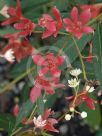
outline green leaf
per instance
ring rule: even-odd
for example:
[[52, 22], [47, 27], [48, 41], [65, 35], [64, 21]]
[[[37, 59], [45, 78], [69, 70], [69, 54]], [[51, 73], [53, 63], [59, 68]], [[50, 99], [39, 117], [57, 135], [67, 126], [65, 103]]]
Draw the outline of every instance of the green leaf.
[[15, 121], [15, 119], [12, 115], [8, 114], [7, 114], [3, 113], [5, 114], [0, 114], [0, 128], [2, 128], [9, 133], [11, 133], [14, 127]]
[[15, 127], [16, 127], [21, 123], [23, 119], [27, 117], [31, 112], [35, 105], [30, 102], [30, 100], [27, 101], [21, 105], [19, 114], [16, 119]]
[[98, 134], [97, 132], [95, 136], [102, 136], [102, 128], [101, 130], [99, 130]]
[[27, 58], [24, 59], [20, 62], [16, 64], [15, 65], [11, 71], [10, 74], [13, 78], [19, 77], [17, 76], [20, 75], [33, 66], [34, 63], [33, 62], [31, 57]]
[[94, 63], [93, 61], [95, 75], [97, 80], [99, 80], [102, 87], [102, 24], [98, 24], [95, 34], [93, 40], [93, 54], [97, 56], [98, 57], [98, 61], [97, 59], [94, 59]]
[[37, 108], [38, 106], [37, 111], [38, 115], [43, 115], [44, 111], [44, 107], [43, 96], [41, 94], [37, 101]]

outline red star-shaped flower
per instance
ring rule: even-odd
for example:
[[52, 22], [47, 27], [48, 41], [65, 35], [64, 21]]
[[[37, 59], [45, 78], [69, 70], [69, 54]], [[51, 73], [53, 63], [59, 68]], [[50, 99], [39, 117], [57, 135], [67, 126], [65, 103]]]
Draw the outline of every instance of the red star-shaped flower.
[[17, 21], [19, 21], [22, 17], [22, 13], [20, 1], [21, 0], [17, 0], [17, 4], [16, 8], [12, 7], [8, 8], [8, 12], [11, 17], [0, 24], [4, 26], [5, 25], [9, 25], [16, 22]]
[[71, 19], [67, 18], [64, 19], [64, 23], [66, 24], [66, 31], [70, 32], [75, 35], [79, 40], [85, 32], [86, 34], [90, 33], [92, 33], [95, 31], [89, 26], [87, 26], [87, 24], [91, 18], [91, 13], [89, 9], [83, 11], [83, 13], [82, 11], [80, 15], [78, 15], [78, 9], [75, 7], [74, 7], [71, 12]]
[[10, 41], [6, 47], [5, 46], [2, 52], [5, 53], [7, 50], [12, 49], [14, 51], [14, 55], [16, 58], [18, 62], [22, 60], [21, 59], [25, 58], [27, 56], [32, 55], [33, 50], [35, 50], [29, 42], [28, 40], [24, 39], [22, 41], [18, 41], [13, 39], [13, 42], [11, 39]]
[[40, 128], [38, 129], [45, 130], [55, 132], [60, 132], [58, 130], [54, 128], [54, 125], [58, 123], [59, 122], [55, 119], [51, 117], [54, 113], [54, 112], [50, 110], [52, 109], [46, 109], [44, 115], [43, 116], [39, 115], [36, 119], [36, 117], [34, 117], [33, 122], [35, 126], [35, 128]]
[[58, 9], [55, 7], [52, 9], [53, 15], [54, 13], [55, 20], [48, 14], [44, 14], [40, 20], [39, 21], [39, 25], [44, 28], [45, 28], [45, 32], [43, 33], [42, 38], [46, 38], [52, 35], [54, 35], [54, 37], [56, 37], [59, 31], [63, 26], [62, 20]]
[[56, 56], [56, 57], [52, 54], [54, 53], [47, 53], [45, 58], [40, 55], [41, 54], [37, 54], [33, 56], [32, 55], [33, 60], [35, 63], [36, 64], [40, 66], [42, 66], [42, 67], [39, 72], [39, 76], [40, 74], [41, 76], [46, 74], [46, 73], [50, 72], [50, 74], [54, 77], [60, 77], [61, 73], [61, 70], [58, 69], [58, 66], [60, 66], [64, 63], [65, 57], [66, 56]]
[[30, 20], [26, 18], [23, 18], [19, 23], [15, 23], [14, 25], [14, 29], [15, 27], [16, 29], [22, 31], [17, 34], [20, 36], [24, 36], [24, 37], [28, 35], [32, 35], [31, 34], [35, 28], [36, 26], [36, 24], [35, 24]]
[[42, 76], [40, 76], [38, 75], [34, 83], [34, 87], [32, 89], [30, 93], [30, 99], [32, 103], [34, 103], [40, 95], [42, 90], [44, 89], [47, 94], [54, 94], [55, 93], [54, 88], [63, 88], [64, 86], [64, 85], [57, 82], [53, 80], [49, 80]]

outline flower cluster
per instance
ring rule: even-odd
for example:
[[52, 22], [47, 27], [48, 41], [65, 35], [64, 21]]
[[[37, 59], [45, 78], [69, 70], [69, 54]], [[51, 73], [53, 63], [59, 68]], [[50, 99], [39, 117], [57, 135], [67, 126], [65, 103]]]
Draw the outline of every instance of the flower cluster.
[[[19, 63], [24, 57], [31, 56], [34, 63], [34, 64], [38, 66], [39, 68], [37, 75], [34, 81], [34, 85], [31, 90], [29, 95], [31, 103], [35, 103], [42, 93], [44, 90], [44, 94], [51, 95], [55, 94], [55, 89], [58, 88], [63, 88], [66, 86], [60, 82], [60, 78], [61, 76], [62, 70], [60, 70], [60, 65], [61, 67], [64, 63], [66, 58], [67, 57], [59, 55], [59, 51], [57, 56], [55, 56], [55, 54], [51, 52], [46, 52], [45, 56], [40, 53], [38, 53], [38, 50], [34, 47], [32, 45], [28, 39], [28, 36], [31, 36], [31, 34], [36, 32], [36, 29], [41, 27], [43, 29], [41, 38], [44, 39], [48, 37], [53, 36], [56, 38], [60, 33], [65, 33], [62, 30], [66, 31], [66, 34], [71, 34], [69, 35], [74, 36], [79, 40], [85, 34], [87, 34], [94, 33], [94, 29], [90, 26], [89, 25], [89, 21], [93, 18], [95, 18], [100, 12], [100, 8], [102, 7], [84, 5], [80, 5], [80, 9], [79, 11], [77, 7], [73, 7], [73, 8], [70, 14], [70, 17], [64, 18], [62, 20], [62, 17], [60, 11], [55, 7], [52, 8], [52, 16], [49, 14], [43, 14], [39, 20], [38, 18], [38, 23], [36, 24], [31, 20], [23, 16], [20, 0], [17, 0], [17, 4], [16, 7], [8, 7], [6, 4], [0, 12], [0, 14], [4, 16], [7, 19], [1, 23], [1, 26], [5, 26], [12, 25], [15, 30], [18, 30], [14, 33], [5, 35], [2, 37], [8, 40], [8, 44], [4, 47], [0, 54], [0, 57], [4, 58], [11, 63], [13, 63], [16, 59]], [[76, 110], [76, 107], [83, 103], [85, 103], [88, 108], [92, 110], [95, 110], [95, 105], [96, 101], [92, 98], [91, 98], [89, 93], [93, 92], [95, 90], [94, 87], [87, 83], [80, 91], [80, 87], [81, 79], [80, 81], [79, 76], [82, 72], [81, 70], [76, 68], [70, 71], [70, 75], [72, 76], [72, 80], [68, 80], [68, 87], [71, 87], [74, 91], [74, 95], [69, 98], [65, 98], [72, 101], [71, 102], [69, 106], [69, 110], [65, 117], [66, 120], [70, 120], [74, 115], [75, 113], [80, 115], [83, 118], [87, 117], [87, 113], [84, 111], [80, 112]], [[54, 128], [54, 125], [58, 122], [56, 119], [52, 118], [53, 113], [50, 109], [46, 109], [45, 113], [43, 115], [39, 115], [38, 117], [34, 116], [33, 120], [29, 123], [33, 123], [34, 127], [35, 125], [35, 130], [37, 129], [49, 131], [58, 132], [58, 130]], [[89, 48], [90, 46], [89, 55], [85, 61], [92, 62], [92, 42], [89, 42]], [[20, 109], [18, 104], [16, 104], [13, 110], [13, 115], [17, 117], [19, 113]], [[24, 125], [28, 122], [22, 121]], [[44, 99], [43, 103], [46, 103], [46, 99]]]
[[89, 9], [93, 8], [97, 9], [97, 6], [93, 7], [84, 6], [80, 6], [80, 9], [82, 9], [82, 11], [79, 16], [78, 14], [78, 10], [75, 6], [72, 10], [71, 13], [71, 20], [70, 18], [66, 18], [62, 19], [61, 15], [58, 9], [55, 6], [52, 10], [54, 17], [48, 14], [43, 14], [41, 18], [38, 20], [38, 24], [36, 24], [29, 19], [23, 16], [22, 10], [20, 0], [17, 0], [17, 5], [14, 9], [14, 7], [8, 7], [6, 4], [0, 12], [0, 14], [1, 14], [7, 18], [8, 19], [4, 21], [0, 24], [3, 26], [5, 26], [13, 24], [13, 26], [18, 32], [11, 34], [5, 35], [4, 38], [8, 38], [9, 42], [9, 44], [4, 49], [3, 54], [5, 50], [10, 49], [14, 50], [14, 54], [17, 60], [18, 61], [19, 61], [25, 57], [31, 55], [35, 53], [35, 50], [32, 45], [31, 47], [29, 42], [25, 41], [25, 37], [27, 40], [27, 36], [32, 34], [38, 26], [44, 28], [44, 33], [43, 31], [42, 37], [43, 39], [53, 35], [55, 37], [57, 36], [61, 29], [65, 28], [67, 32], [71, 33], [79, 39], [81, 38], [84, 33], [88, 34], [89, 33], [93, 33], [94, 31], [92, 27], [88, 26], [88, 24], [87, 24], [92, 17], [93, 12], [95, 12], [97, 16], [98, 15], [100, 10], [96, 11], [96, 12], [92, 10]]
[[83, 103], [85, 103], [87, 107], [91, 110], [95, 110], [95, 105], [96, 101], [92, 98], [89, 96], [89, 93], [93, 92], [95, 90], [93, 86], [89, 85], [88, 84], [84, 86], [84, 87], [80, 92], [79, 89], [80, 81], [78, 76], [82, 73], [80, 69], [73, 69], [75, 70], [71, 70], [70, 73], [70, 74], [76, 78], [69, 80], [68, 81], [68, 86], [74, 89], [75, 96], [74, 94], [73, 96], [69, 98], [68, 97], [65, 99], [69, 100], [69, 99], [73, 101], [71, 102], [69, 108], [69, 112], [71, 112], [71, 114], [66, 114], [65, 117], [66, 120], [70, 120], [74, 115], [74, 113], [81, 115], [82, 119], [83, 118], [87, 117], [87, 113], [84, 111], [81, 113], [75, 109], [76, 107]]

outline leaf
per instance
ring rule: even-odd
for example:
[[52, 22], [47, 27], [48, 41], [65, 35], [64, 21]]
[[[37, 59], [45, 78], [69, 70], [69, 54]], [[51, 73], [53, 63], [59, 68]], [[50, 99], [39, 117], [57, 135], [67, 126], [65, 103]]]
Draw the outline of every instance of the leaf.
[[16, 119], [15, 127], [16, 127], [21, 123], [23, 119], [27, 117], [31, 112], [35, 105], [30, 102], [32, 101], [28, 100], [26, 102], [21, 105], [19, 114]]
[[100, 131], [99, 129], [99, 133], [98, 131], [95, 136], [102, 136], [102, 129]]
[[0, 128], [2, 128], [10, 134], [12, 131], [14, 127], [15, 121], [15, 119], [12, 115], [4, 113], [5, 114], [0, 114]]
[[41, 94], [37, 101], [37, 107], [38, 105], [37, 111], [38, 115], [43, 115], [44, 111], [44, 107], [43, 96]]
[[93, 63], [94, 67], [94, 71], [95, 73], [96, 79], [100, 81], [101, 87], [102, 85], [102, 24], [98, 24], [95, 34], [93, 40], [93, 54], [97, 56], [98, 57], [98, 61], [97, 59], [94, 59]]
[[34, 63], [33, 62], [31, 57], [28, 58], [23, 59], [21, 62], [20, 62], [16, 64], [15, 65], [11, 71], [10, 74], [13, 78], [19, 77], [17, 76], [23, 73], [27, 70], [32, 67]]

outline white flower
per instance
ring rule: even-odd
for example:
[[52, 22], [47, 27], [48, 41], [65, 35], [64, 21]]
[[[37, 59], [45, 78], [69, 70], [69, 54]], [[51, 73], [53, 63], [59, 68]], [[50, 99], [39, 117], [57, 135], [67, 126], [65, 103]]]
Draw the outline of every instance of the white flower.
[[65, 116], [65, 120], [71, 120], [71, 115], [70, 114], [66, 114]]
[[46, 124], [46, 120], [43, 120], [41, 115], [40, 114], [37, 118], [35, 116], [33, 120], [33, 121], [35, 125], [36, 128], [43, 128]]
[[0, 10], [0, 14], [7, 18], [9, 18], [10, 17], [8, 13], [8, 8], [10, 8], [6, 5], [4, 5], [4, 7]]
[[82, 73], [82, 71], [81, 70], [76, 68], [76, 69], [71, 70], [70, 73], [71, 75], [76, 77]]
[[87, 85], [86, 87], [86, 91], [88, 91], [90, 93], [94, 91], [96, 89], [93, 87], [91, 87]]
[[15, 58], [13, 54], [14, 54], [14, 51], [11, 49], [8, 50], [8, 52], [7, 50], [3, 56], [6, 60], [12, 63], [15, 61]]
[[74, 88], [78, 86], [80, 82], [79, 80], [78, 82], [76, 78], [73, 79], [69, 80], [68, 81], [69, 87], [73, 87]]
[[87, 116], [87, 112], [83, 111], [81, 114], [82, 119], [83, 118], [86, 118]]

